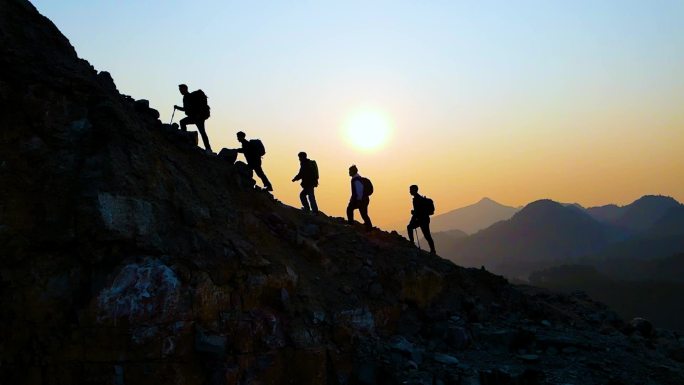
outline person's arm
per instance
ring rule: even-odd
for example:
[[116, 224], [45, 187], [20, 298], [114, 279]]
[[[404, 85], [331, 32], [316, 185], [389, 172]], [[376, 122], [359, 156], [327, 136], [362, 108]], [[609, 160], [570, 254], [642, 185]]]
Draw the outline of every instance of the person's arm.
[[185, 111], [185, 108], [175, 105], [174, 104], [174, 109], [182, 111]]
[[363, 189], [363, 184], [360, 179], [357, 179], [354, 184], [355, 188], [355, 191], [356, 199], [360, 201], [363, 197], [364, 187]]
[[294, 182], [301, 179], [302, 177], [303, 170], [303, 166], [300, 166], [300, 169], [298, 173], [292, 180], [292, 182]]

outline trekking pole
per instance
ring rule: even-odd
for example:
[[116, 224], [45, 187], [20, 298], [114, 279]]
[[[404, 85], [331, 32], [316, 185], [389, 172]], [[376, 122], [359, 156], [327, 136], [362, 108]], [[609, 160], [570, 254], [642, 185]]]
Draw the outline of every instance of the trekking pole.
[[420, 245], [420, 242], [418, 236], [417, 229], [418, 228], [414, 229], [416, 239], [419, 250], [423, 251], [422, 250], [422, 249]]
[[170, 126], [172, 125], [173, 119], [175, 114], [176, 108], [173, 109], [173, 110], [171, 119], [169, 125]]

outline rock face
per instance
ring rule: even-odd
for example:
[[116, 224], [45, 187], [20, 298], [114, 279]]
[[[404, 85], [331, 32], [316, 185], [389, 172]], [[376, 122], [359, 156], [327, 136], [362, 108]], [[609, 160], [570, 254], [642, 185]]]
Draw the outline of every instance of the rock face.
[[401, 236], [378, 231], [366, 234], [336, 218], [307, 216], [254, 189], [254, 181], [245, 165], [206, 155], [196, 147], [196, 136], [181, 135], [161, 123], [147, 102], [120, 95], [108, 73], [96, 71], [80, 58], [63, 35], [26, 0], [0, 0], [0, 106], [0, 299], [0, 383], [5, 384], [425, 384], [683, 384], [682, 342], [670, 333], [625, 324], [605, 308], [582, 295], [562, 296], [531, 288], [518, 288], [483, 270], [460, 268], [445, 260], [416, 252]]

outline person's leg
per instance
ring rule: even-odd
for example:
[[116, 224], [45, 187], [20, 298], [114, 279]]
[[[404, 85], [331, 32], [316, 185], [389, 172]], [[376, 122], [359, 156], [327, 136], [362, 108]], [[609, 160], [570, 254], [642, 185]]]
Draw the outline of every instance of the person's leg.
[[428, 217], [426, 220], [423, 220], [420, 226], [422, 232], [424, 237], [428, 243], [428, 244], [430, 248], [430, 252], [435, 255], [435, 249], [434, 242], [431, 236], [430, 227], [429, 229], [429, 224], [430, 222]]
[[314, 187], [311, 187], [307, 190], [309, 191], [308, 196], [311, 207], [313, 213], [317, 213], [318, 212], [318, 208], [316, 200], [315, 195]]
[[211, 151], [211, 148], [208, 137], [205, 130], [204, 120], [197, 120], [195, 123], [202, 138], [205, 148], [207, 151]]
[[261, 166], [260, 162], [252, 166], [252, 167], [257, 176], [261, 179], [264, 186], [267, 190], [272, 190], [272, 186], [270, 182], [266, 176]]
[[310, 209], [309, 203], [307, 199], [307, 189], [305, 188], [304, 187], [300, 193], [300, 200], [302, 204], [304, 210], [309, 211]]
[[188, 124], [192, 124], [192, 120], [188, 117], [185, 117], [179, 121], [180, 127], [182, 131], [187, 132], [187, 126]]
[[347, 214], [348, 223], [353, 224], [354, 220], [354, 210], [356, 209], [356, 205], [354, 201], [355, 200], [350, 200], [346, 210]]
[[370, 218], [368, 214], [369, 199], [367, 198], [361, 202], [359, 209], [361, 216], [362, 217], [364, 221], [364, 225], [365, 225], [367, 229], [372, 229], [372, 223]]
[[414, 230], [417, 226], [418, 227], [416, 223], [415, 217], [412, 217], [408, 225], [407, 226], [407, 231], [409, 239], [413, 244], [414, 242]]

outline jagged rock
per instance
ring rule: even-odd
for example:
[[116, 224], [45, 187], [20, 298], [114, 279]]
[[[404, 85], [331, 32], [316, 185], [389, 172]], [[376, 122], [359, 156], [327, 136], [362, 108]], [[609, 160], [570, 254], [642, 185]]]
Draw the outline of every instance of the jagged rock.
[[410, 343], [407, 339], [402, 336], [393, 336], [389, 341], [391, 349], [401, 352], [406, 353], [410, 355], [415, 349], [412, 343]]
[[456, 326], [454, 327], [449, 327], [446, 332], [446, 341], [450, 348], [458, 350], [464, 349], [471, 344], [471, 338], [469, 334], [465, 328]]
[[638, 333], [645, 337], [650, 337], [654, 333], [654, 329], [651, 323], [647, 319], [637, 317], [630, 321], [630, 326], [634, 328]]
[[199, 326], [196, 328], [195, 349], [199, 352], [209, 353], [221, 355], [225, 353], [226, 349], [226, 344], [227, 340], [226, 336], [219, 335], [210, 333]]
[[538, 362], [540, 358], [538, 355], [534, 354], [523, 354], [518, 356], [523, 362], [528, 363], [534, 363]]
[[107, 90], [117, 92], [117, 89], [113, 79], [110, 73], [106, 71], [102, 71], [97, 74], [97, 79], [100, 85]]
[[459, 364], [459, 360], [457, 358], [450, 355], [438, 353], [433, 356], [433, 359], [437, 362], [447, 365], [457, 365]]

